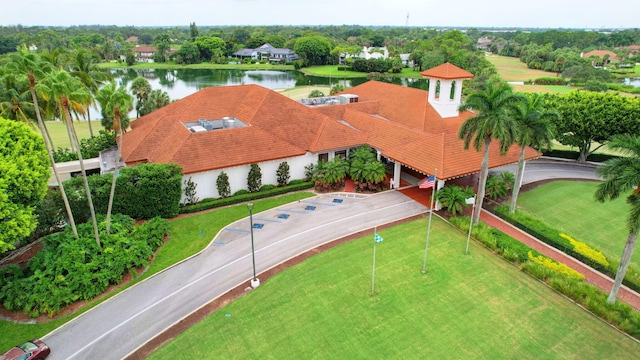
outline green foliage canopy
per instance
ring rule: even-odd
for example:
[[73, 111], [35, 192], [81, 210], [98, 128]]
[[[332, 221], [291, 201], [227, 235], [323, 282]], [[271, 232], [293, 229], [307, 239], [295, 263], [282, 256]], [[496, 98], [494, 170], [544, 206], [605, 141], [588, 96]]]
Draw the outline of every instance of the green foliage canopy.
[[47, 154], [43, 140], [25, 124], [0, 118], [0, 167], [0, 253], [12, 249], [14, 244], [21, 241], [31, 233], [36, 226], [37, 220], [33, 212], [36, 204], [45, 196], [50, 172]]

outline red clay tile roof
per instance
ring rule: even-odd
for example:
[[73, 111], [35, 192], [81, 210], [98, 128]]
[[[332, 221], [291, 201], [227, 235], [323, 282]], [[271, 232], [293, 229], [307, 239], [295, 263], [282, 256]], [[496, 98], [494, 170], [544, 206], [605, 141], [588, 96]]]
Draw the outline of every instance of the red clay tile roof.
[[594, 50], [581, 54], [581, 57], [587, 59], [593, 56], [603, 59], [605, 55], [609, 55], [609, 60], [612, 61], [619, 61], [619, 60], [614, 52], [607, 50]]
[[473, 78], [473, 74], [469, 72], [447, 62], [443, 64], [433, 68], [421, 72], [421, 76], [428, 77], [451, 80], [456, 79], [468, 79]]
[[[336, 122], [321, 114], [278, 93], [256, 85], [207, 88], [168, 105], [131, 123], [132, 130], [124, 135], [122, 153], [125, 163], [156, 162], [175, 162], [181, 165], [185, 174], [303, 155], [308, 151], [324, 151], [335, 148], [356, 146], [365, 143], [366, 135], [345, 125]], [[192, 133], [182, 124], [186, 122], [196, 122], [200, 119], [215, 120], [233, 116], [246, 124], [246, 128], [218, 130], [202, 133]]]
[[[342, 105], [307, 107], [278, 93], [256, 85], [250, 85], [207, 88], [168, 105], [131, 123], [132, 130], [124, 135], [122, 152], [125, 163], [154, 162], [174, 162], [180, 164], [186, 174], [303, 155], [308, 152], [316, 153], [368, 144], [382, 152], [384, 156], [426, 174], [433, 174], [437, 167], [439, 180], [453, 178], [480, 171], [482, 153], [473, 149], [464, 150], [462, 141], [457, 138], [458, 129], [463, 122], [474, 114], [468, 111], [462, 112], [458, 117], [442, 119], [429, 103], [427, 91], [373, 81], [346, 90], [346, 93], [358, 95], [358, 102]], [[203, 119], [214, 120], [232, 116], [245, 123], [247, 127], [192, 133], [182, 124]], [[505, 156], [500, 156], [497, 144], [490, 149], [490, 168], [517, 162], [520, 150], [514, 145]], [[530, 147], [526, 152], [527, 161], [541, 155]]]

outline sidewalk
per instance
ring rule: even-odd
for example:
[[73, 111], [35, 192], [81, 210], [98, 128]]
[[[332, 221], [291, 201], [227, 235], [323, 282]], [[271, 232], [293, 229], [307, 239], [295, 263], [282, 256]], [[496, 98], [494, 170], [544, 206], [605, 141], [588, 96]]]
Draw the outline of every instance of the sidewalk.
[[[486, 211], [483, 209], [479, 218], [488, 225], [501, 231], [525, 244], [546, 256], [558, 262], [566, 265], [584, 275], [586, 281], [600, 288], [608, 293], [612, 288], [614, 280], [606, 276], [560, 251], [542, 242], [534, 237]], [[640, 294], [628, 288], [623, 285], [620, 289], [618, 295], [618, 299], [623, 301], [640, 311]]]

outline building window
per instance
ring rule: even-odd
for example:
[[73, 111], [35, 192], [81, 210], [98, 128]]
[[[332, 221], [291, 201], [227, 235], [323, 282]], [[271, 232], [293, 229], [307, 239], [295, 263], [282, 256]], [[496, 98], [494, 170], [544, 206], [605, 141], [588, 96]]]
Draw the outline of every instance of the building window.
[[318, 155], [318, 161], [321, 162], [328, 162], [329, 157], [328, 155], [330, 154], [326, 153], [322, 153]]
[[336, 151], [335, 153], [335, 157], [340, 158], [346, 158], [347, 152], [346, 150], [342, 150], [340, 151]]

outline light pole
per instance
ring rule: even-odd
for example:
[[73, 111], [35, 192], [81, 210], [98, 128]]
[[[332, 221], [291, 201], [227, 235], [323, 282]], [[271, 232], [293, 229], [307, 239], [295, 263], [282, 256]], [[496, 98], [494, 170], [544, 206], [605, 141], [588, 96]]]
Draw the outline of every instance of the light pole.
[[250, 217], [250, 223], [251, 245], [252, 254], [253, 272], [253, 277], [251, 281], [251, 287], [254, 288], [258, 287], [260, 284], [260, 280], [256, 277], [255, 254], [254, 244], [253, 225], [252, 212], [254, 204], [252, 203], [248, 203], [247, 206], [249, 211]]
[[468, 254], [470, 235], [472, 229], [473, 219], [473, 218], [475, 210], [475, 196], [473, 196], [473, 197], [465, 199], [465, 203], [468, 205], [471, 204], [472, 206], [472, 210], [467, 240], [465, 254]]

